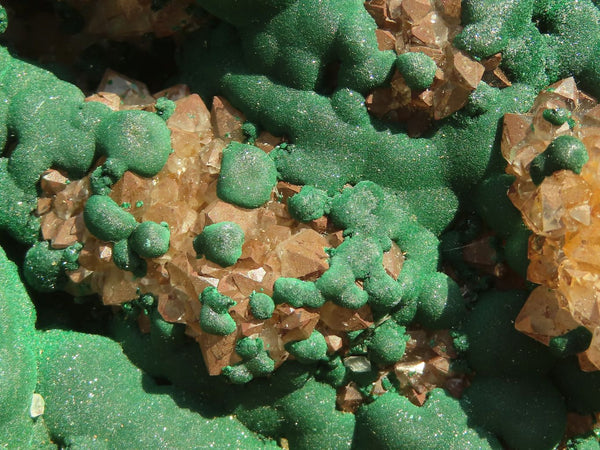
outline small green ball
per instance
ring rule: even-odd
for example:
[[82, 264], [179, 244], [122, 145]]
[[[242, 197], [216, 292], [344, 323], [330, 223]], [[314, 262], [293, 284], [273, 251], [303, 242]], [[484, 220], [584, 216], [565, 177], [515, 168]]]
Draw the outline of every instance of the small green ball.
[[61, 289], [64, 285], [67, 279], [64, 269], [63, 260], [64, 250], [51, 249], [47, 240], [33, 245], [26, 254], [23, 266], [23, 274], [27, 284], [37, 291], [42, 292], [52, 292]]
[[309, 186], [304, 186], [300, 192], [288, 199], [288, 208], [291, 215], [294, 219], [303, 222], [308, 222], [319, 218], [329, 212], [329, 198], [325, 191]]
[[543, 152], [535, 157], [532, 161], [530, 167], [530, 174], [534, 183], [538, 185], [547, 177], [560, 170], [570, 170], [578, 175], [581, 171], [584, 164], [588, 161], [589, 157], [587, 150], [583, 142], [574, 136], [563, 135], [554, 139]]
[[226, 267], [234, 265], [241, 256], [245, 236], [241, 227], [237, 223], [225, 221], [206, 226], [202, 232], [194, 240], [193, 245], [198, 257], [204, 255], [207, 259], [220, 265]]
[[250, 297], [250, 301], [249, 303], [251, 312], [254, 317], [260, 320], [266, 320], [272, 317], [275, 307], [274, 301], [267, 295], [263, 293], [253, 293]]
[[169, 248], [170, 238], [170, 232], [167, 226], [150, 221], [146, 221], [138, 225], [129, 238], [129, 243], [132, 249], [140, 256], [146, 258], [155, 258], [161, 256], [167, 252]]
[[327, 358], [327, 344], [323, 335], [317, 331], [315, 329], [309, 338], [299, 341], [288, 342], [285, 346], [285, 349], [289, 352], [302, 364], [311, 364], [326, 360]]
[[368, 345], [369, 355], [371, 360], [377, 363], [385, 365], [392, 364], [400, 360], [404, 354], [408, 337], [405, 333], [405, 327], [399, 325], [392, 320], [388, 320], [375, 328], [373, 337], [369, 339]]
[[161, 97], [157, 99], [155, 106], [157, 114], [161, 118], [166, 121], [171, 117], [174, 112], [176, 108], [175, 102], [174, 102], [166, 97]]
[[409, 52], [401, 54], [397, 57], [396, 64], [397, 68], [404, 78], [405, 82], [411, 90], [423, 90], [429, 88], [433, 82], [437, 66], [434, 60], [422, 52]]

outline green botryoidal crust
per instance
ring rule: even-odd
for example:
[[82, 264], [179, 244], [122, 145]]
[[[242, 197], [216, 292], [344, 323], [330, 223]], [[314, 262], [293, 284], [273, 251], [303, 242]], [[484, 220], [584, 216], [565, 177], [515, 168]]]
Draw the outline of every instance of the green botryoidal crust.
[[375, 328], [374, 332], [372, 337], [368, 338], [367, 343], [369, 354], [369, 358], [374, 362], [384, 365], [392, 364], [400, 360], [404, 354], [406, 343], [409, 339], [409, 336], [405, 334], [406, 328], [399, 325], [393, 320], [388, 320]]
[[138, 224], [134, 216], [123, 209], [107, 195], [92, 195], [87, 201], [84, 210], [84, 218], [87, 229], [95, 236], [100, 239], [105, 241], [114, 242], [120, 241], [128, 238], [134, 230]]
[[127, 239], [123, 239], [123, 240], [116, 242], [113, 247], [112, 256], [113, 263], [119, 268], [123, 270], [132, 272], [137, 277], [142, 277], [146, 275], [147, 271], [147, 265], [146, 261], [133, 251]]
[[33, 444], [34, 422], [30, 416], [29, 411], [38, 376], [37, 361], [38, 348], [35, 327], [36, 315], [35, 310], [19, 277], [18, 267], [8, 259], [4, 251], [0, 247], [0, 321], [4, 330], [0, 334], [0, 365], [3, 369], [0, 379], [0, 444], [24, 448], [30, 448]]
[[330, 200], [326, 192], [311, 186], [304, 186], [299, 193], [293, 196], [288, 199], [288, 209], [292, 217], [301, 222], [308, 222], [319, 218], [328, 213]]
[[168, 251], [170, 242], [170, 232], [168, 224], [164, 222], [160, 224], [150, 221], [145, 221], [136, 226], [128, 238], [129, 244], [134, 252], [144, 258], [156, 258], [161, 256]]
[[65, 249], [52, 249], [47, 241], [43, 241], [35, 244], [26, 252], [23, 268], [23, 275], [29, 286], [40, 292], [53, 292], [64, 288], [67, 281], [66, 270], [74, 270], [78, 268], [77, 258], [83, 245], [77, 243]]
[[242, 362], [233, 366], [227, 366], [223, 368], [222, 372], [233, 384], [244, 384], [250, 381], [255, 377], [263, 377], [273, 372], [275, 363], [264, 349], [264, 345], [261, 339], [242, 338], [236, 342], [236, 353], [242, 358]]
[[61, 169], [72, 179], [80, 178], [89, 173], [97, 157], [104, 156], [108, 159], [92, 176], [92, 189], [101, 193], [108, 193], [107, 189], [128, 169], [142, 176], [153, 176], [162, 168], [171, 151], [170, 133], [164, 122], [156, 114], [140, 111], [112, 111], [106, 106], [97, 102], [84, 102], [84, 94], [74, 86], [58, 79], [49, 72], [14, 58], [5, 48], [0, 48], [0, 59], [3, 69], [0, 79], [0, 146], [4, 148], [8, 135], [16, 136], [16, 146], [9, 156], [3, 156], [0, 160], [0, 185], [2, 192], [0, 228], [21, 242], [31, 244], [36, 241], [40, 223], [33, 214], [37, 192], [36, 187], [42, 173], [49, 168]]
[[280, 277], [275, 281], [273, 289], [273, 299], [276, 304], [286, 303], [295, 308], [304, 307], [319, 308], [324, 304], [325, 299], [317, 287], [314, 282], [298, 280], [300, 279]]

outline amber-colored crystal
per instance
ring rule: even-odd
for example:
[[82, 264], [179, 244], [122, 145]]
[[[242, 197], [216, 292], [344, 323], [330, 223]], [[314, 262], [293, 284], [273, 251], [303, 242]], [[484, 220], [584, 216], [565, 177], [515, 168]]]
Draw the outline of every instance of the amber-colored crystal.
[[[595, 101], [578, 90], [574, 79], [569, 78], [553, 85], [539, 94], [531, 111], [526, 115], [507, 114], [504, 118], [502, 141], [502, 153], [508, 162], [507, 173], [514, 175], [515, 180], [508, 193], [510, 199], [521, 212], [524, 222], [533, 232], [529, 242], [529, 255], [528, 279], [540, 285], [531, 294], [516, 320], [516, 328], [543, 343], [548, 344], [551, 338], [562, 335], [580, 326], [588, 328], [594, 337], [588, 349], [578, 355], [582, 370], [600, 370], [600, 218], [596, 212], [600, 206], [600, 178], [598, 168], [600, 157], [600, 131], [598, 119], [600, 111]], [[567, 170], [559, 170], [548, 176], [536, 187], [529, 173], [530, 162], [547, 147], [553, 139], [563, 134], [579, 138], [586, 147], [589, 157], [580, 174]], [[543, 111], [560, 109], [570, 113], [570, 119], [561, 124], [547, 121]]]

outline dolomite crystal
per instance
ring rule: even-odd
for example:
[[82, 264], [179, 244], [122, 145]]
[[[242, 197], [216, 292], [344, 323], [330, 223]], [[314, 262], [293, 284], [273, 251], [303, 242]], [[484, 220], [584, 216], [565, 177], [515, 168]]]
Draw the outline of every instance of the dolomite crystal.
[[[600, 132], [599, 107], [596, 101], [577, 89], [574, 79], [570, 78], [556, 83], [540, 93], [531, 111], [524, 115], [507, 114], [504, 119], [502, 152], [508, 163], [507, 172], [516, 178], [509, 191], [510, 200], [521, 212], [524, 222], [533, 232], [529, 242], [529, 264], [527, 276], [529, 280], [540, 285], [533, 291], [516, 320], [516, 329], [547, 345], [553, 337], [560, 336], [580, 326], [587, 328], [593, 336], [589, 348], [578, 355], [582, 370], [600, 370], [600, 217], [598, 213], [600, 205]], [[538, 186], [531, 180], [530, 169], [533, 159], [545, 150], [553, 140], [560, 136], [572, 136], [579, 139], [585, 146], [589, 159], [578, 174], [570, 170], [559, 170], [547, 175]]]

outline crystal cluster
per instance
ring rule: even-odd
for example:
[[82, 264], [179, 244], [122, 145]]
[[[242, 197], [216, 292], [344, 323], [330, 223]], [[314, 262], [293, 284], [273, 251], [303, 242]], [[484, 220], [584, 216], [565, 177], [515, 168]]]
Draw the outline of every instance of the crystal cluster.
[[[551, 339], [583, 326], [593, 335], [589, 348], [578, 355], [581, 368], [587, 371], [600, 370], [600, 180], [599, 176], [600, 152], [600, 107], [596, 101], [577, 89], [574, 79], [570, 78], [556, 83], [540, 93], [531, 111], [526, 115], [509, 114], [505, 115], [501, 150], [508, 163], [507, 172], [517, 177], [509, 191], [510, 200], [521, 212], [525, 223], [532, 231], [528, 251], [530, 262], [527, 275], [529, 280], [540, 285], [534, 289], [516, 320], [516, 328], [543, 343], [548, 345]], [[564, 135], [578, 138], [585, 146], [589, 159], [578, 174], [571, 170], [559, 170], [549, 174], [537, 186], [532, 180], [530, 168], [535, 157], [545, 151], [553, 140]]]
[[366, 4], [367, 9], [375, 19], [379, 28], [377, 34], [380, 50], [394, 50], [399, 54], [410, 52], [420, 52], [426, 54], [436, 63], [437, 67], [433, 83], [428, 89], [419, 91], [410, 89], [400, 73], [396, 71], [392, 79], [390, 87], [377, 89], [367, 97], [367, 104], [371, 112], [377, 116], [390, 118], [407, 122], [412, 133], [417, 134], [425, 129], [432, 119], [438, 120], [448, 116], [464, 106], [470, 93], [475, 89], [482, 79], [496, 86], [504, 87], [511, 84], [499, 67], [501, 59], [500, 53], [479, 63], [452, 45], [453, 38], [463, 29], [460, 24], [461, 12], [461, 0], [372, 0]]
[[[315, 329], [324, 336], [329, 354], [340, 354], [349, 370], [363, 370], [362, 364], [372, 367], [368, 358], [347, 356], [350, 343], [348, 333], [373, 328], [374, 322], [369, 305], [353, 311], [327, 301], [321, 308], [293, 307], [284, 303], [277, 305], [269, 318], [258, 319], [252, 313], [250, 301], [255, 292], [272, 295], [274, 281], [283, 276], [313, 282], [329, 268], [325, 247], [334, 248], [343, 242], [342, 230], [335, 230], [325, 216], [304, 224], [292, 219], [287, 208], [287, 199], [300, 191], [300, 186], [279, 181], [268, 203], [258, 208], [246, 209], [219, 200], [216, 190], [223, 148], [231, 141], [244, 141], [244, 116], [223, 98], [214, 97], [210, 112], [200, 98], [180, 84], [152, 96], [145, 85], [108, 70], [98, 93], [86, 100], [102, 102], [113, 109], [142, 109], [154, 111], [156, 98], [165, 96], [175, 101], [176, 109], [167, 123], [171, 131], [173, 151], [162, 171], [153, 178], [143, 178], [128, 172], [112, 187], [111, 198], [140, 221], [167, 222], [171, 232], [170, 249], [164, 256], [148, 260], [147, 274], [140, 278], [116, 267], [112, 260], [113, 244], [96, 239], [85, 227], [83, 209], [91, 191], [89, 177], [71, 181], [57, 170], [49, 170], [43, 175], [37, 213], [41, 218], [43, 238], [50, 241], [52, 248], [63, 249], [77, 242], [83, 243], [77, 270], [69, 272], [68, 290], [75, 295], [98, 293], [106, 305], [122, 305], [150, 293], [156, 298], [158, 311], [166, 321], [185, 324], [187, 333], [199, 343], [209, 374], [219, 375], [225, 367], [241, 362], [235, 350], [237, 342], [246, 337], [259, 338], [277, 367], [292, 355], [285, 348], [286, 343], [307, 339]], [[372, 395], [380, 395], [388, 389], [382, 381], [393, 371], [400, 383], [400, 387], [415, 404], [422, 404], [428, 392], [435, 387], [451, 384], [462, 385], [463, 380], [449, 371], [449, 360], [455, 356], [448, 335], [431, 336], [424, 331], [414, 330], [409, 332], [406, 354], [399, 362], [382, 370], [368, 393], [350, 383], [338, 391], [338, 407], [352, 411]], [[234, 265], [225, 268], [196, 254], [192, 241], [206, 226], [226, 221], [236, 222], [246, 234], [241, 257]], [[235, 332], [227, 335], [210, 334], [203, 330], [199, 320], [202, 304], [198, 298], [210, 285], [236, 302], [228, 311], [236, 326]], [[383, 265], [389, 275], [397, 280], [404, 260], [402, 250], [395, 244], [384, 254]], [[253, 143], [267, 153], [283, 140], [263, 131]], [[138, 322], [142, 330], [149, 330], [148, 316], [140, 313]]]
[[[71, 293], [99, 293], [106, 305], [121, 305], [149, 292], [157, 298], [159, 311], [166, 321], [186, 324], [188, 333], [200, 343], [209, 372], [218, 375], [222, 368], [239, 360], [234, 351], [236, 341], [243, 337], [260, 337], [277, 365], [290, 356], [283, 346], [289, 341], [305, 339], [317, 328], [323, 335], [331, 352], [341, 350], [348, 331], [365, 329], [374, 323], [368, 306], [353, 312], [328, 302], [319, 310], [278, 305], [269, 320], [257, 320], [249, 310], [249, 297], [254, 291], [271, 295], [274, 281], [280, 276], [315, 281], [328, 267], [328, 256], [323, 249], [337, 247], [343, 240], [341, 231], [332, 229], [325, 217], [303, 224], [293, 219], [287, 211], [286, 200], [300, 190], [299, 186], [279, 182], [269, 202], [257, 209], [246, 209], [224, 202], [217, 197], [216, 188], [222, 150], [232, 140], [244, 141], [246, 135], [242, 131], [243, 115], [221, 98], [213, 99], [212, 111], [208, 110], [198, 95], [190, 94], [184, 86], [177, 86], [152, 96], [142, 84], [112, 72], [106, 75], [101, 91], [87, 100], [102, 102], [114, 109], [137, 108], [153, 110], [156, 97], [166, 96], [176, 101], [176, 110], [168, 121], [174, 151], [163, 170], [151, 180], [128, 172], [113, 186], [111, 197], [140, 221], [167, 222], [171, 231], [170, 249], [165, 255], [148, 261], [147, 275], [136, 279], [132, 273], [118, 269], [112, 261], [112, 243], [97, 240], [85, 227], [82, 211], [90, 194], [89, 177], [72, 181], [56, 170], [48, 170], [41, 180], [42, 196], [37, 203], [44, 239], [49, 240], [53, 248], [65, 248], [78, 241], [84, 244], [79, 259], [80, 269], [69, 273]], [[245, 236], [242, 255], [235, 265], [225, 268], [196, 255], [192, 241], [206, 225], [232, 220], [243, 229]], [[198, 320], [201, 304], [197, 298], [209, 285], [238, 303], [229, 311], [238, 326], [236, 332], [225, 337], [203, 332]], [[397, 278], [404, 257], [395, 245], [385, 256], [384, 263], [388, 272]], [[267, 152], [282, 141], [267, 133], [261, 133], [254, 144]], [[145, 315], [139, 318], [142, 329], [147, 327]]]

